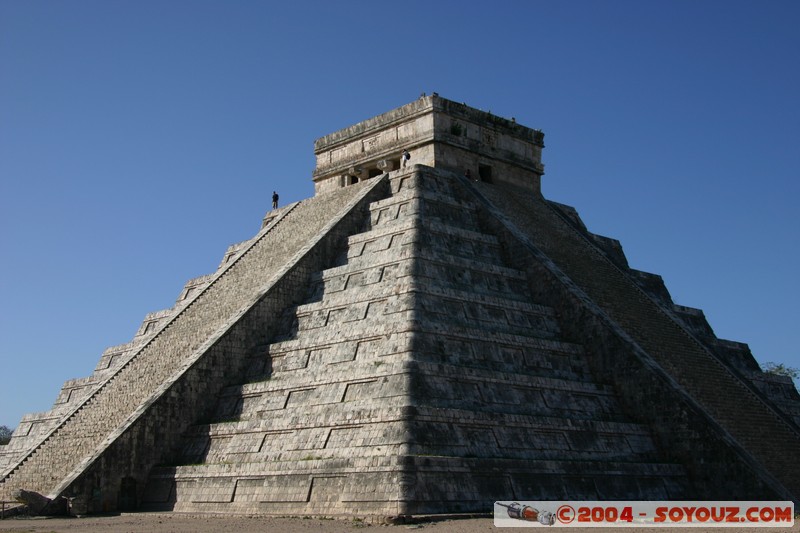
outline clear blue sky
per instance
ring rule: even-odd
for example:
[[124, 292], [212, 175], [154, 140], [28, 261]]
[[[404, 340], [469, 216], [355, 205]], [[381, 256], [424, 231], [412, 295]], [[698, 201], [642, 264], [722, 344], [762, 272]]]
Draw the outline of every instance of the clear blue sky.
[[313, 140], [432, 92], [545, 131], [545, 196], [577, 207], [591, 231], [621, 240], [632, 267], [662, 274], [677, 303], [704, 309], [718, 336], [748, 343], [759, 361], [778, 361], [800, 368], [798, 337], [800, 193], [800, 1], [768, 0], [402, 2], [348, 1], [50, 1], [0, 0], [0, 425], [15, 427], [24, 413], [49, 409], [65, 379], [89, 376], [105, 347], [129, 342], [146, 313], [171, 307], [186, 280], [214, 271], [228, 245], [254, 236], [275, 188], [285, 203], [312, 196]]

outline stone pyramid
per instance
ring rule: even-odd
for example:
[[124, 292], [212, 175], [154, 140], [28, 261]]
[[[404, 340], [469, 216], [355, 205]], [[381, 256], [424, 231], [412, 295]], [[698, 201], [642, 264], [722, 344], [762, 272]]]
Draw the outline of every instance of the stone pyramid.
[[148, 315], [132, 343], [107, 349], [91, 377], [67, 382], [51, 412], [25, 416], [8, 446], [0, 448], [0, 499], [9, 501], [20, 488], [71, 500], [76, 513], [130, 510], [297, 515], [394, 516], [491, 511], [493, 500], [793, 499], [800, 497], [800, 399], [790, 380], [762, 374], [746, 345], [716, 338], [700, 310], [675, 305], [659, 276], [630, 269], [618, 241], [589, 233], [573, 208], [543, 199], [540, 192], [542, 133], [434, 94], [316, 141], [315, 197], [268, 213], [254, 239], [231, 246], [216, 273], [189, 281], [172, 309]]

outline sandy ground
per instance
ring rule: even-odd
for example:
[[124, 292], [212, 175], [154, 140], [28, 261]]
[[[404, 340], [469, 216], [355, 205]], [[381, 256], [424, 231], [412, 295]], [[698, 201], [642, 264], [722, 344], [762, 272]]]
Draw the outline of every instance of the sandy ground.
[[[0, 521], [0, 532], [37, 533], [214, 533], [309, 533], [313, 532], [328, 533], [398, 533], [417, 530], [423, 533], [474, 533], [495, 531], [524, 532], [524, 528], [495, 528], [492, 518], [480, 518], [434, 521], [400, 525], [380, 525], [351, 520], [329, 520], [296, 518], [211, 516], [150, 513], [133, 513], [121, 515], [80, 518], [8, 518]], [[747, 532], [800, 532], [800, 521], [796, 521], [793, 528], [732, 528], [727, 531], [742, 533]], [[712, 528], [647, 528], [651, 532], [689, 533], [708, 530]], [[633, 528], [576, 528], [572, 531], [586, 531], [610, 533], [630, 533]], [[723, 529], [714, 528], [718, 533]]]

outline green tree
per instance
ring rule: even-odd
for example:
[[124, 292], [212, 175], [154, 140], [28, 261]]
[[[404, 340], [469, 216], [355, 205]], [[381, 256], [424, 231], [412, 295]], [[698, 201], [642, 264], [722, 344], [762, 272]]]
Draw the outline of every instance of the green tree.
[[786, 376], [793, 380], [794, 385], [798, 392], [800, 392], [800, 369], [788, 366], [782, 363], [768, 362], [762, 365], [763, 372], [775, 375]]
[[762, 369], [767, 373], [776, 375], [787, 376], [795, 380], [800, 378], [800, 369], [788, 366], [782, 363], [769, 362], [762, 364]]
[[0, 445], [5, 445], [10, 441], [13, 430], [4, 425], [0, 427]]

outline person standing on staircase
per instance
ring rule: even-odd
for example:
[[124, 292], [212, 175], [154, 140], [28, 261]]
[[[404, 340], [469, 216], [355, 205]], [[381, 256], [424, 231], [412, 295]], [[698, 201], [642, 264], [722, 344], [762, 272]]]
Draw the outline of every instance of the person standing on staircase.
[[403, 150], [401, 157], [401, 168], [405, 168], [408, 160], [410, 160], [410, 154], [407, 150]]
[[272, 198], [272, 208], [275, 209], [278, 207], [279, 196], [276, 191], [273, 191]]

